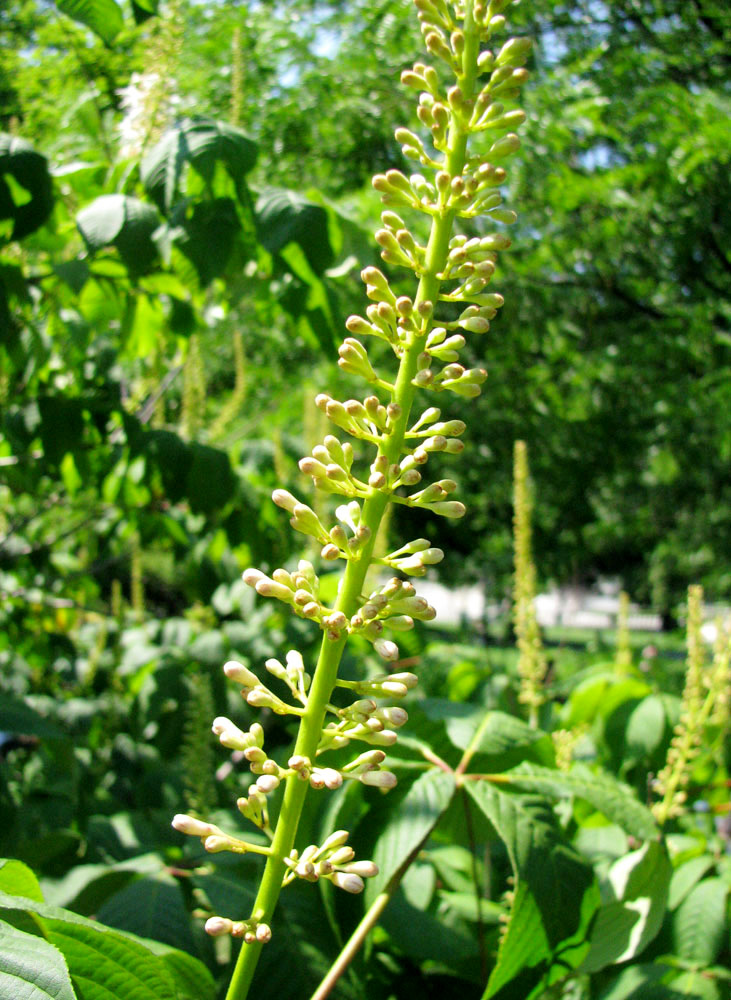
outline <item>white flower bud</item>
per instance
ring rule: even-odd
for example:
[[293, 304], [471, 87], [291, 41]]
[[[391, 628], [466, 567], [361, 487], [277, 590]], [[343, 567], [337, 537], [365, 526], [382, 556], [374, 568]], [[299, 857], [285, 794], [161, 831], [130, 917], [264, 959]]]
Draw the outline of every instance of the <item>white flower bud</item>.
[[[335, 850], [328, 856], [328, 860], [331, 866], [334, 868], [352, 861], [355, 855], [355, 853], [351, 847], [344, 846]], [[324, 845], [320, 852], [324, 853]]]
[[356, 874], [351, 874], [335, 871], [330, 877], [330, 881], [339, 888], [353, 894], [357, 894], [363, 891], [364, 887], [364, 883], [361, 877]]
[[291, 513], [292, 513], [298, 502], [294, 496], [284, 489], [275, 489], [272, 495], [272, 498], [275, 504]]
[[359, 779], [364, 785], [386, 789], [394, 788], [397, 783], [396, 775], [391, 772], [384, 770], [373, 770], [365, 772], [359, 776]]
[[231, 933], [233, 929], [233, 922], [229, 919], [218, 916], [215, 916], [208, 919], [205, 924], [205, 929], [206, 933], [213, 937], [223, 936]]
[[230, 720], [224, 717], [216, 717], [212, 724], [212, 730], [214, 734], [218, 736], [222, 745], [228, 748], [238, 750], [244, 750], [252, 746], [254, 740], [249, 733], [245, 733]]
[[178, 814], [174, 816], [171, 826], [179, 832], [190, 835], [201, 837], [208, 836], [214, 833], [219, 833], [218, 828], [211, 824], [207, 823], [185, 814]]
[[399, 682], [391, 681], [386, 681], [380, 686], [380, 690], [383, 695], [389, 695], [392, 697], [405, 697], [407, 693], [407, 687]]
[[382, 658], [388, 661], [393, 661], [398, 659], [399, 655], [399, 650], [396, 644], [389, 640], [379, 638], [374, 641], [374, 649]]
[[270, 927], [267, 924], [261, 923], [256, 926], [255, 934], [256, 940], [260, 943], [267, 943], [271, 940], [272, 934]]
[[373, 861], [363, 860], [361, 861], [355, 861], [348, 864], [342, 869], [349, 874], [355, 874], [363, 878], [375, 877], [379, 871], [378, 867]]
[[273, 774], [264, 774], [257, 778], [256, 785], [260, 791], [267, 795], [272, 792], [280, 785], [280, 780], [278, 776]]
[[231, 849], [231, 840], [223, 834], [208, 836], [203, 843], [205, 850], [211, 853], [217, 853]]
[[349, 832], [345, 830], [337, 830], [330, 834], [323, 843], [319, 849], [319, 853], [327, 853], [345, 845], [349, 837]]
[[396, 706], [381, 708], [378, 712], [378, 716], [389, 724], [395, 728], [399, 728], [405, 724], [408, 720], [408, 713], [403, 709]]
[[238, 661], [232, 660], [226, 662], [223, 667], [223, 671], [228, 679], [240, 684], [246, 688], [253, 688], [259, 685], [260, 682], [257, 676], [243, 664]]

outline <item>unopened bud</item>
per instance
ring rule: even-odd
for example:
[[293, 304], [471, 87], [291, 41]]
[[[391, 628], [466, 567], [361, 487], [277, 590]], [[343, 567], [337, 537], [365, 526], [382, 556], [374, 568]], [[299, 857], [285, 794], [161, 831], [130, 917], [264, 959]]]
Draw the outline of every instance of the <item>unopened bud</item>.
[[393, 661], [398, 659], [399, 653], [398, 647], [392, 641], [381, 638], [379, 638], [374, 641], [374, 649], [382, 658], [388, 661]]
[[264, 794], [268, 794], [275, 790], [280, 784], [280, 779], [276, 775], [270, 774], [264, 774], [257, 778], [256, 784], [260, 791], [262, 791]]
[[360, 780], [364, 785], [386, 789], [394, 788], [397, 783], [396, 775], [391, 772], [383, 770], [367, 771], [360, 775]]
[[233, 929], [233, 922], [229, 919], [218, 916], [208, 918], [205, 924], [205, 929], [206, 933], [213, 937], [223, 936], [231, 933]]
[[351, 874], [335, 871], [330, 877], [330, 881], [339, 888], [353, 894], [357, 894], [363, 891], [364, 887], [364, 883], [361, 877], [356, 874]]
[[373, 877], [378, 874], [379, 868], [373, 861], [363, 860], [349, 863], [343, 870], [350, 874], [355, 874], [363, 878]]
[[201, 837], [209, 836], [215, 832], [220, 832], [217, 827], [185, 814], [178, 814], [174, 816], [171, 826], [179, 832], [190, 835]]

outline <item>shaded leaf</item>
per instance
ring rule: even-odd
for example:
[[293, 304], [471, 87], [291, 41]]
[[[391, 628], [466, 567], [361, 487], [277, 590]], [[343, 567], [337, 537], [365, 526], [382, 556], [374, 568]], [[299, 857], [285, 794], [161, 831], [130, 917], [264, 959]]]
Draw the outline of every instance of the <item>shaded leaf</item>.
[[516, 881], [515, 896], [507, 932], [501, 944], [496, 963], [483, 998], [521, 996], [527, 1000], [580, 965], [589, 948], [588, 935], [591, 922], [600, 903], [600, 895], [591, 867], [564, 842], [552, 811], [543, 799], [512, 796], [485, 782], [471, 781], [465, 786], [506, 846]]
[[591, 935], [591, 948], [581, 967], [581, 972], [595, 972], [612, 964], [626, 961], [641, 953], [659, 932], [664, 917], [672, 868], [664, 845], [658, 842], [648, 842], [641, 849], [623, 857], [613, 864], [608, 875], [608, 883], [615, 897], [600, 908]]
[[0, 132], [0, 220], [13, 219], [11, 239], [21, 239], [38, 229], [50, 216], [54, 203], [52, 179], [48, 169], [48, 161], [43, 155], [37, 152], [31, 144], [16, 136]]
[[114, 246], [128, 269], [134, 275], [143, 274], [152, 264], [158, 256], [157, 247], [151, 237], [159, 225], [159, 217], [154, 207], [136, 198], [120, 194], [101, 195], [77, 213], [76, 224], [89, 250], [93, 253], [108, 246]]
[[455, 780], [451, 773], [433, 769], [423, 774], [415, 781], [389, 818], [388, 823], [376, 842], [373, 859], [380, 869], [378, 875], [366, 881], [366, 900], [368, 906], [382, 890], [410, 855], [429, 834], [447, 808], [455, 791]]
[[256, 163], [257, 145], [241, 131], [229, 124], [199, 116], [178, 121], [145, 155], [140, 163], [140, 176], [145, 189], [164, 213], [170, 212], [180, 193], [185, 169], [191, 166], [210, 186], [214, 177], [216, 163], [221, 162], [239, 190], [243, 184], [243, 177]]
[[255, 209], [258, 230], [262, 244], [272, 253], [279, 253], [291, 242], [297, 243], [301, 248], [310, 266], [316, 274], [320, 275], [333, 263], [334, 255], [330, 242], [327, 211], [322, 207], [310, 201], [298, 193], [287, 189], [271, 188], [265, 190], [258, 198]]
[[184, 951], [195, 952], [195, 947], [188, 914], [180, 888], [173, 879], [160, 877], [152, 878], [147, 877], [135, 880], [108, 898], [98, 910], [97, 916], [100, 921], [109, 926], [162, 942]]

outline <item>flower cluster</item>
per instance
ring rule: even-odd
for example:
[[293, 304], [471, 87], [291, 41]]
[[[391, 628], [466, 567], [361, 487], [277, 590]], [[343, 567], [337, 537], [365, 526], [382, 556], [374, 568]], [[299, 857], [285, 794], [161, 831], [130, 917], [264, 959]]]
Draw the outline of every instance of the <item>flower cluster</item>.
[[[274, 503], [288, 513], [293, 529], [316, 540], [324, 564], [342, 561], [344, 570], [335, 602], [324, 600], [316, 567], [303, 559], [295, 568], [247, 569], [243, 578], [260, 596], [278, 600], [322, 631], [318, 663], [306, 667], [297, 650], [264, 665], [280, 686], [276, 690], [241, 662], [229, 662], [223, 668], [249, 704], [300, 719], [295, 750], [284, 763], [266, 754], [263, 728], [255, 722], [246, 733], [228, 719], [216, 718], [213, 728], [223, 745], [239, 752], [255, 779], [237, 806], [271, 841], [267, 846], [250, 846], [190, 817], [176, 817], [176, 828], [201, 837], [206, 850], [254, 850], [267, 856], [267, 866], [257, 897], [252, 925], [215, 917], [210, 933], [234, 933], [255, 944], [265, 940], [279, 890], [296, 879], [327, 880], [351, 893], [361, 891], [364, 878], [378, 874], [373, 862], [355, 860], [344, 830], [298, 852], [293, 843], [307, 789], [336, 789], [349, 780], [386, 791], [397, 782], [385, 758], [408, 714], [392, 701], [402, 699], [418, 683], [415, 675], [400, 670], [349, 681], [337, 676], [342, 652], [350, 636], [364, 638], [387, 665], [399, 660], [398, 634], [436, 614], [407, 577], [422, 577], [443, 558], [443, 552], [421, 537], [376, 557], [375, 542], [386, 508], [394, 503], [453, 520], [465, 514], [454, 479], [426, 477], [432, 455], [457, 456], [463, 449], [464, 421], [445, 418], [434, 404], [414, 412], [419, 393], [451, 393], [468, 400], [479, 396], [487, 371], [460, 363], [467, 337], [486, 333], [504, 298], [488, 289], [501, 251], [510, 247], [510, 238], [490, 225], [514, 223], [516, 214], [502, 207], [503, 162], [520, 147], [513, 129], [524, 120], [523, 112], [509, 107], [527, 76], [528, 40], [514, 38], [495, 51], [481, 47], [505, 26], [502, 12], [512, 0], [414, 0], [431, 65], [420, 61], [403, 73], [401, 82], [419, 92], [417, 113], [424, 134], [400, 127], [395, 133], [406, 159], [417, 161], [423, 174], [390, 170], [372, 180], [385, 206], [375, 238], [388, 274], [372, 265], [361, 272], [368, 304], [363, 315], [349, 316], [338, 362], [341, 370], [367, 384], [363, 398], [337, 399], [323, 392], [315, 400], [334, 428], [299, 464], [318, 492], [340, 498], [331, 520], [285, 489], [274, 490]], [[329, 766], [323, 756], [356, 740], [369, 747], [348, 763]], [[379, 372], [366, 346], [369, 337], [380, 341], [378, 356], [394, 356], [396, 372]], [[431, 232], [424, 243], [401, 216], [410, 210], [428, 218]], [[405, 270], [417, 284], [413, 295], [403, 294], [400, 284]], [[335, 688], [356, 698], [345, 707], [333, 703]], [[272, 831], [266, 801], [274, 796], [279, 811]], [[395, 575], [369, 584], [373, 565]], [[454, 232], [460, 219], [471, 232]]]

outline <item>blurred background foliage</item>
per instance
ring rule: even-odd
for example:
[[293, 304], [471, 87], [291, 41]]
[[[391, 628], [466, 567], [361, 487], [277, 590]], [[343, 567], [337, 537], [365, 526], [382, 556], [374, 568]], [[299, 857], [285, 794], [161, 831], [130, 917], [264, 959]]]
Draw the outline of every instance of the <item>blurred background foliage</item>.
[[[373, 170], [405, 165], [391, 135], [396, 124], [411, 122], [411, 98], [394, 80], [413, 57], [409, 2], [170, 3], [161, 17], [124, 19], [111, 47], [41, 0], [10, 0], [0, 13], [0, 76], [3, 174], [22, 186], [0, 190], [4, 237], [0, 286], [4, 481], [9, 490], [0, 558], [8, 570], [66, 588], [59, 545], [72, 554], [73, 572], [102, 597], [114, 573], [125, 580], [132, 536], [140, 537], [151, 585], [174, 604], [181, 584], [153, 580], [151, 553], [162, 545], [181, 559], [219, 538], [214, 560], [196, 558], [200, 580], [187, 579], [184, 600], [209, 597], [212, 577], [227, 578], [257, 550], [291, 544], [261, 500], [268, 490], [272, 454], [280, 477], [291, 478], [304, 427], [315, 433], [311, 386], [338, 385], [331, 351], [359, 297], [358, 266], [375, 259], [369, 240], [380, 206], [368, 183]], [[501, 317], [473, 350], [489, 367], [490, 382], [469, 423], [470, 462], [461, 473], [472, 516], [460, 527], [424, 526], [493, 597], [505, 593], [509, 574], [510, 451], [518, 435], [530, 445], [536, 496], [536, 556], [545, 580], [590, 582], [603, 573], [620, 576], [630, 593], [670, 617], [690, 580], [702, 581], [710, 599], [728, 599], [731, 581], [723, 553], [731, 550], [729, 358], [729, 101], [729, 19], [721, 3], [548, 3], [540, 0], [515, 9], [513, 23], [536, 40], [523, 159], [512, 171], [508, 200], [521, 214], [497, 285], [510, 293]], [[31, 225], [14, 225], [13, 197]]]
[[[63, 14], [78, 12], [76, 0], [7, 0], [0, 8], [0, 725], [0, 851], [24, 859], [41, 874], [47, 900], [146, 934], [136, 921], [147, 878], [166, 881], [167, 940], [216, 965], [195, 921], [174, 917], [249, 889], [224, 869], [186, 877], [199, 862], [167, 826], [180, 807], [228, 809], [240, 781], [230, 763], [210, 755], [209, 718], [216, 712], [242, 717], [242, 704], [222, 683], [220, 665], [234, 655], [255, 666], [286, 647], [309, 651], [314, 638], [305, 624], [257, 604], [239, 579], [246, 565], [272, 568], [312, 554], [269, 500], [278, 485], [315, 505], [296, 463], [324, 432], [315, 392], [353, 392], [333, 361], [347, 315], [363, 308], [359, 268], [378, 261], [371, 238], [381, 209], [369, 177], [391, 166], [409, 169], [392, 137], [396, 125], [413, 125], [413, 99], [396, 81], [417, 54], [410, 0], [318, 0], [134, 3], [94, 0], [84, 6], [92, 30]], [[489, 332], [471, 345], [490, 377], [468, 420], [466, 459], [456, 472], [470, 512], [462, 525], [392, 521], [393, 536], [426, 534], [448, 553], [439, 578], [450, 586], [477, 579], [496, 602], [511, 590], [512, 442], [528, 441], [534, 494], [534, 553], [542, 583], [590, 583], [609, 574], [672, 623], [690, 582], [702, 582], [708, 600], [727, 603], [731, 594], [731, 392], [728, 369], [731, 340], [731, 19], [722, 0], [527, 0], [510, 14], [515, 31], [535, 38], [522, 159], [512, 167], [506, 201], [520, 213], [495, 283], [507, 303]], [[579, 657], [565, 643], [550, 659], [554, 717], [541, 724], [593, 727], [588, 754], [630, 782], [642, 798], [668, 747], [683, 682], [673, 639], [652, 637], [657, 652], [603, 704], [602, 645]], [[445, 831], [408, 890], [455, 930], [453, 966], [424, 974], [394, 925], [376, 943], [368, 973], [369, 1000], [418, 981], [422, 996], [464, 996], [464, 982], [479, 982], [479, 956], [459, 950], [478, 924], [463, 891], [472, 855], [447, 852], [466, 822], [449, 812]], [[520, 715], [514, 654], [465, 631], [404, 636], [404, 654], [419, 663], [425, 693]], [[705, 859], [689, 878], [704, 886], [725, 848], [705, 813], [678, 833], [678, 864]], [[285, 985], [297, 963], [310, 962], [314, 987], [336, 943], [301, 939], [295, 954], [273, 949], [267, 970]], [[648, 961], [675, 948], [686, 961], [702, 960], [668, 919]], [[626, 834], [611, 826], [592, 841], [602, 864], [629, 850]], [[725, 796], [707, 760], [695, 778], [714, 808]], [[295, 891], [285, 913], [295, 929], [308, 923], [308, 906]], [[288, 724], [269, 718], [267, 742], [287, 744]], [[602, 996], [620, 1000], [634, 988], [604, 979]], [[507, 889], [508, 865], [498, 845], [497, 884]], [[693, 892], [681, 885], [674, 898], [678, 914]], [[338, 912], [346, 927], [357, 911], [340, 900]], [[321, 822], [314, 804], [305, 830]]]

